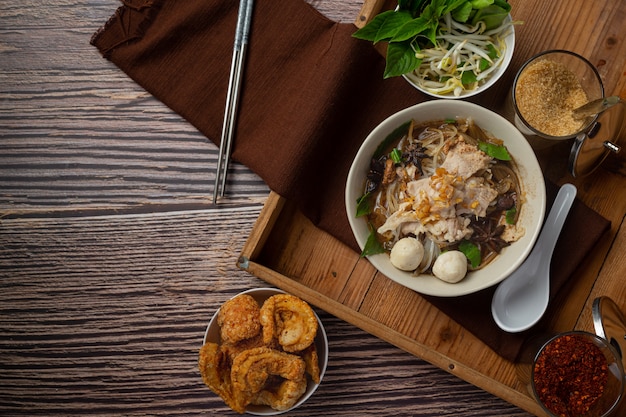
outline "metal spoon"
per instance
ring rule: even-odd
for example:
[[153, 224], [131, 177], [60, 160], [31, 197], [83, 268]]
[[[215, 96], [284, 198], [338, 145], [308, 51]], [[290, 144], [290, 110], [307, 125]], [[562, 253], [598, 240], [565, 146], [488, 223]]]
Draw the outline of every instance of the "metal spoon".
[[503, 330], [513, 333], [525, 330], [536, 324], [543, 315], [547, 307], [549, 296], [550, 265], [553, 251], [563, 225], [575, 198], [577, 190], [573, 184], [564, 184], [559, 191], [538, 239], [531, 253], [518, 269], [516, 270], [499, 285], [493, 297], [491, 308], [493, 317], [497, 325]]
[[620, 96], [611, 96], [609, 97], [605, 97], [598, 99], [592, 101], [577, 108], [572, 111], [572, 116], [576, 119], [583, 119], [587, 117], [592, 116], [599, 114], [603, 112], [609, 108], [620, 102]]

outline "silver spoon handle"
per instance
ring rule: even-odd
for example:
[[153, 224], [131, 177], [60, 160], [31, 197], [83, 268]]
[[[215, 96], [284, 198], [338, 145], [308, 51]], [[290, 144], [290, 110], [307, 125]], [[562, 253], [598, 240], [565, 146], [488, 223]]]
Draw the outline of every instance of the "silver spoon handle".
[[609, 96], [611, 97], [606, 97], [592, 101], [573, 110], [572, 114], [575, 119], [583, 119], [589, 116], [593, 116], [603, 112], [621, 101], [620, 96]]

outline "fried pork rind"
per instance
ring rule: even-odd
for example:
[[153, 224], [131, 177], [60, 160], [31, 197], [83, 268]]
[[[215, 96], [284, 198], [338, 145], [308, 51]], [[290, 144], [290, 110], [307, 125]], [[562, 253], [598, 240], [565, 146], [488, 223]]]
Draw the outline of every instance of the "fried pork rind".
[[237, 412], [241, 413], [245, 412], [245, 406], [241, 408], [238, 401], [236, 401], [232, 394], [231, 373], [230, 361], [227, 355], [221, 347], [217, 344], [208, 342], [204, 344], [201, 349], [199, 355], [199, 369], [204, 382], [213, 392], [221, 397], [227, 405]]
[[296, 381], [286, 381], [281, 384], [274, 390], [267, 389], [260, 391], [252, 402], [252, 404], [259, 405], [266, 405], [278, 411], [284, 411], [294, 406], [307, 389], [307, 381], [305, 376]]
[[305, 302], [299, 298], [288, 294], [277, 294], [267, 299], [263, 304], [260, 311], [260, 321], [263, 328], [263, 340], [265, 344], [269, 344], [273, 339], [277, 339], [279, 343], [286, 352], [296, 352], [304, 350], [312, 344], [316, 336], [318, 325], [317, 319], [311, 307]]
[[319, 365], [319, 359], [316, 346], [313, 342], [308, 348], [298, 354], [304, 359], [306, 372], [311, 378], [314, 383], [319, 384], [321, 379], [321, 371]]
[[[231, 378], [234, 397], [239, 402], [238, 406], [243, 408], [254, 401], [259, 403], [268, 405], [276, 409], [288, 409], [298, 400], [306, 388], [305, 365], [304, 360], [298, 356], [265, 347], [259, 347], [244, 351], [237, 356], [233, 362], [231, 369]], [[272, 390], [268, 385], [268, 380], [273, 376], [278, 376], [285, 380], [278, 385], [277, 390]]]
[[259, 320], [260, 310], [258, 303], [253, 297], [247, 294], [240, 294], [224, 303], [220, 309], [218, 315], [218, 324], [220, 327], [220, 335], [223, 342], [230, 344], [235, 344], [243, 340], [251, 338], [260, 333], [261, 329], [261, 325]]
[[319, 360], [314, 342], [318, 325], [317, 318], [307, 303], [294, 296], [274, 296], [267, 299], [261, 308], [251, 295], [243, 294], [227, 301], [220, 309], [215, 321], [219, 325], [220, 343], [206, 342], [200, 351], [199, 366], [203, 381], [215, 393], [221, 397], [230, 408], [241, 414], [245, 412], [248, 405], [266, 405], [277, 411], [283, 411], [293, 407], [306, 391], [308, 382], [307, 373], [315, 384], [320, 384]]

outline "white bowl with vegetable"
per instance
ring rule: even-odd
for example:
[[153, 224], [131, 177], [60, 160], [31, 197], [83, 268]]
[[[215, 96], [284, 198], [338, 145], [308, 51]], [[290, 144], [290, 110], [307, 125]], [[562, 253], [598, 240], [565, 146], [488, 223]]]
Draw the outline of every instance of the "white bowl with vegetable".
[[545, 185], [542, 172], [532, 149], [521, 133], [509, 122], [498, 114], [472, 103], [456, 100], [436, 100], [418, 104], [394, 114], [377, 126], [366, 138], [355, 157], [348, 175], [345, 193], [345, 204], [351, 228], [364, 256], [385, 276], [419, 293], [444, 297], [460, 296], [476, 292], [501, 282], [522, 263], [532, 249], [541, 228], [545, 212]]
[[515, 29], [510, 13], [511, 6], [504, 0], [444, 0], [439, 2], [441, 8], [436, 8], [431, 0], [400, 0], [397, 9], [382, 12], [364, 27], [355, 32], [354, 37], [375, 42], [388, 41], [384, 78], [400, 76], [417, 89], [432, 97], [456, 99], [471, 97], [486, 90], [499, 80], [511, 62], [515, 45]]

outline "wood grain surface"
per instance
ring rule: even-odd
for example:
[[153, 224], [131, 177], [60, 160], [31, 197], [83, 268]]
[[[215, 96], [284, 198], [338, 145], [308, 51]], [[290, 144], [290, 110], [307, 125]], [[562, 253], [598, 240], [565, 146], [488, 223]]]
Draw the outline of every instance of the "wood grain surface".
[[[229, 176], [228, 199], [216, 207], [210, 205], [218, 150], [187, 122], [144, 91], [88, 44], [92, 35], [121, 5], [117, 0], [59, 0], [11, 2], [0, 0], [0, 416], [236, 415], [202, 384], [197, 367], [197, 355], [208, 320], [223, 301], [244, 290], [269, 285], [237, 267], [236, 261], [269, 193], [267, 186], [247, 168], [235, 163]], [[317, 393], [290, 416], [324, 415], [525, 416], [529, 413], [319, 309], [330, 343], [329, 369]], [[606, 80], [608, 93], [626, 92], [624, 10], [612, 1], [586, 2], [581, 12], [572, 7], [571, 16], [549, 12], [567, 9], [562, 1], [538, 2], [541, 9], [522, 9], [520, 1], [512, 2], [524, 19], [540, 18], [542, 27], [553, 28], [552, 19], [563, 20], [584, 15], [596, 30], [574, 38], [551, 31], [547, 36], [519, 28], [526, 40], [517, 47], [523, 56], [542, 46], [589, 50]], [[623, 190], [625, 172], [622, 159], [611, 159], [595, 178], [579, 182], [581, 192], [598, 212], [620, 220], [612, 225], [611, 239], [602, 244], [602, 255], [588, 266], [593, 273], [611, 276], [624, 273], [624, 199], [617, 204], [611, 196]], [[362, 0], [311, 0], [316, 9], [333, 19], [353, 23], [361, 10]], [[607, 283], [592, 289], [599, 294], [612, 289]], [[619, 55], [622, 66], [616, 69], [614, 61]]]

